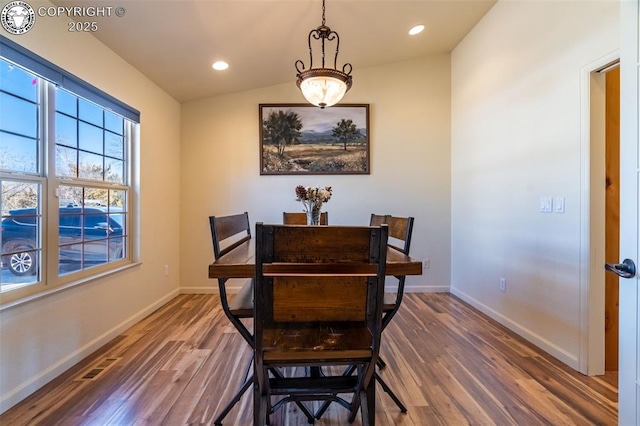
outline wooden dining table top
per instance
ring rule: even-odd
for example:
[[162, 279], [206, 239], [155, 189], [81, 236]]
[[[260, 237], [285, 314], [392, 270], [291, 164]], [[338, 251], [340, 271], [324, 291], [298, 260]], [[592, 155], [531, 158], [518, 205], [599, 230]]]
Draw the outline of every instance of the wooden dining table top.
[[[252, 238], [232, 250], [209, 265], [209, 278], [252, 278], [255, 274], [255, 240]], [[387, 251], [386, 270], [386, 274], [390, 276], [418, 275], [422, 275], [422, 263], [418, 260], [406, 255], [394, 249], [389, 247]]]

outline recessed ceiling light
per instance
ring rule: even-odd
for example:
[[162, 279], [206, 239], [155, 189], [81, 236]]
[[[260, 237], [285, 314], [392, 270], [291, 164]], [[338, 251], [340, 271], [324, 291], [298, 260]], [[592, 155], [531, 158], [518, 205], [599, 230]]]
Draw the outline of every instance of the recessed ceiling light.
[[425, 28], [425, 26], [423, 25], [416, 25], [409, 30], [409, 35], [415, 35], [421, 33]]
[[215, 61], [217, 62], [213, 63], [212, 68], [216, 70], [226, 70], [229, 66], [229, 64], [223, 61]]

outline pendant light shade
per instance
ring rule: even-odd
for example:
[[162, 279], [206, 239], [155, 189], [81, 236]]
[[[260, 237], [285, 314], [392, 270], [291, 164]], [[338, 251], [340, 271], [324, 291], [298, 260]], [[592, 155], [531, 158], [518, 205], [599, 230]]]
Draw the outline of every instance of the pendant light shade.
[[[325, 23], [325, 1], [323, 0], [322, 19], [322, 25], [310, 32], [308, 36], [309, 56], [309, 69], [305, 69], [304, 61], [298, 60], [295, 64], [297, 72], [297, 85], [308, 102], [321, 108], [332, 106], [339, 102], [352, 85], [352, 79], [351, 75], [352, 67], [349, 63], [345, 64], [341, 70], [337, 70], [337, 58], [339, 50], [339, 36], [337, 32], [331, 30]], [[333, 68], [325, 68], [325, 43], [335, 41], [336, 45]], [[319, 40], [321, 48], [321, 68], [313, 68], [313, 57], [312, 40]]]

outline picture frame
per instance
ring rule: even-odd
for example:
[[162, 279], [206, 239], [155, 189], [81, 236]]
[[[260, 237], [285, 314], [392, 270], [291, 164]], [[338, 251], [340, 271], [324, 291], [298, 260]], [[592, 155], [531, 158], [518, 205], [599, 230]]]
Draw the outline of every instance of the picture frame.
[[370, 174], [370, 149], [369, 104], [340, 104], [322, 109], [310, 104], [259, 104], [260, 175], [307, 175]]

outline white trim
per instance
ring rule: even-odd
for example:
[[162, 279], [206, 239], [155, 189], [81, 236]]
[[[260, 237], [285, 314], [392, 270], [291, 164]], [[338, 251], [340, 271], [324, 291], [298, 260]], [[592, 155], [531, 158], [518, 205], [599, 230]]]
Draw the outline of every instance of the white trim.
[[579, 352], [575, 368], [582, 373], [590, 375], [604, 374], [604, 289], [602, 285], [598, 286], [596, 276], [604, 276], [593, 268], [604, 268], [604, 237], [598, 238], [593, 234], [594, 226], [592, 219], [596, 220], [595, 213], [591, 210], [595, 202], [594, 195], [604, 198], [604, 194], [592, 194], [592, 170], [591, 159], [592, 137], [591, 133], [592, 129], [591, 110], [592, 106], [591, 91], [592, 73], [613, 62], [618, 59], [620, 55], [619, 50], [615, 50], [581, 68], [581, 102], [580, 157], [581, 177], [580, 210], [579, 304]]
[[578, 364], [578, 360], [577, 356], [567, 352], [558, 346], [554, 344], [516, 322], [498, 312], [461, 291], [455, 288], [451, 288], [451, 293], [506, 327], [512, 331], [572, 368], [577, 369]]
[[86, 344], [78, 349], [24, 382], [0, 396], [0, 414], [4, 412], [63, 373], [70, 368], [90, 355], [104, 345], [131, 327], [174, 298], [180, 293], [178, 289], [172, 291], [158, 300]]
[[[180, 294], [219, 294], [219, 290], [217, 284], [215, 286], [207, 287], [179, 287]], [[227, 294], [237, 294], [241, 288], [237, 287], [228, 286], [227, 289]]]

